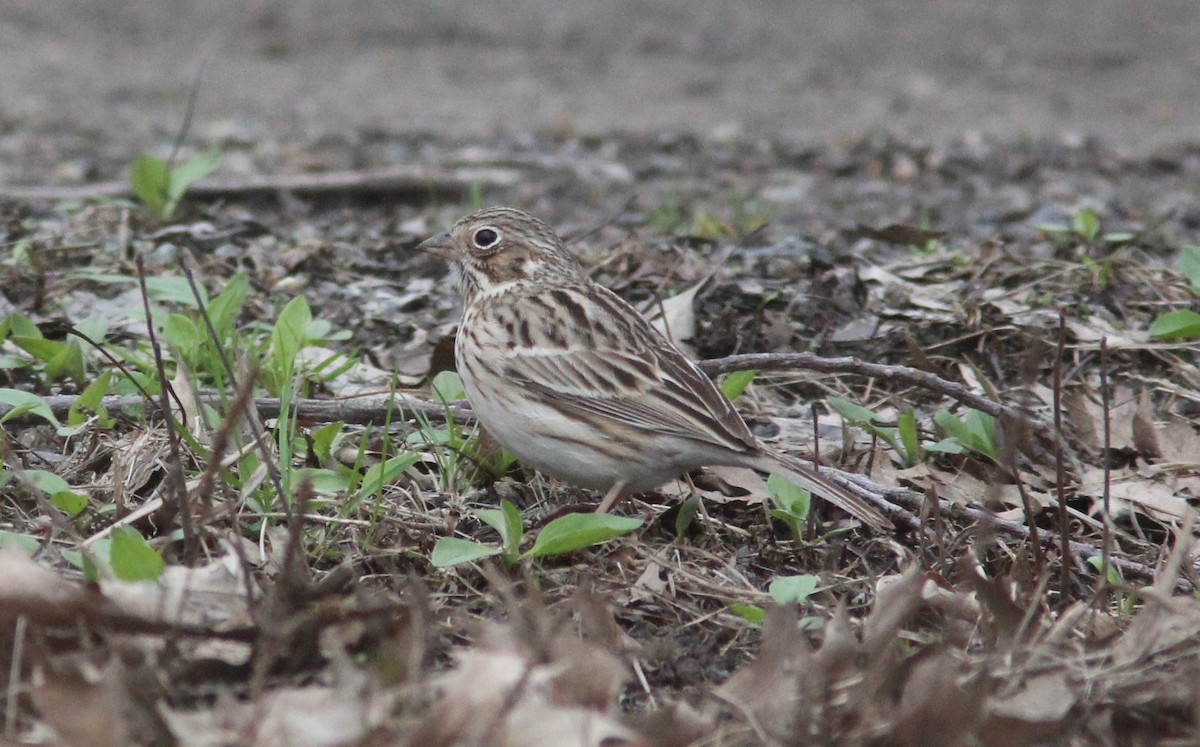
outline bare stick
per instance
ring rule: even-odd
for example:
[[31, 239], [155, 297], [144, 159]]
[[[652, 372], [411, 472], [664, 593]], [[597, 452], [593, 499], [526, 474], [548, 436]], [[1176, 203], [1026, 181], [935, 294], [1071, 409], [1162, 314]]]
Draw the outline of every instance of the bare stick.
[[1109, 389], [1107, 372], [1108, 360], [1107, 337], [1101, 337], [1099, 370], [1103, 417], [1103, 508], [1101, 577], [1099, 587], [1100, 593], [1096, 596], [1103, 598], [1108, 587], [1108, 570], [1110, 559], [1110, 550], [1112, 538], [1110, 501], [1111, 465], [1111, 395]]
[[[380, 424], [384, 422], [390, 397], [386, 395], [374, 395], [366, 397], [333, 400], [293, 399], [291, 405], [298, 419], [314, 422], [340, 422], [356, 424]], [[404, 419], [420, 415], [434, 422], [443, 422], [448, 412], [458, 424], [474, 423], [474, 416], [467, 402], [452, 403], [448, 406], [438, 402], [400, 398], [391, 405]], [[148, 404], [147, 400], [139, 396], [105, 396], [99, 404], [111, 415], [143, 412]], [[50, 395], [42, 398], [57, 417], [65, 417], [79, 398], [75, 395]], [[275, 398], [257, 398], [252, 402], [260, 418], [276, 418], [279, 414], [279, 400]], [[197, 402], [219, 409], [223, 402], [223, 395], [209, 392], [197, 396]], [[6, 424], [26, 425], [44, 422], [35, 414], [26, 412], [9, 419]], [[0, 403], [0, 418], [13, 408]]]
[[972, 391], [965, 386], [942, 378], [932, 373], [905, 366], [870, 363], [851, 357], [826, 358], [809, 353], [786, 353], [782, 354], [745, 354], [698, 362], [698, 366], [710, 376], [746, 369], [769, 371], [800, 369], [829, 373], [843, 373], [878, 378], [910, 384], [947, 396], [965, 405], [996, 417], [1009, 419], [1029, 426], [1056, 443], [1059, 437], [1055, 427], [1016, 407], [993, 401]]

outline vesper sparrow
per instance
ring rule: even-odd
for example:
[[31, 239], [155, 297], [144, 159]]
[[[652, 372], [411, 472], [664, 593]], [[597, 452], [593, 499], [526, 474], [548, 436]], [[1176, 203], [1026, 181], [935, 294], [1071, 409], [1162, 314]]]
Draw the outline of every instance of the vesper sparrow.
[[740, 466], [784, 474], [875, 528], [891, 524], [876, 508], [804, 463], [773, 451], [757, 440], [731, 403], [693, 363], [633, 307], [611, 291], [593, 282], [550, 227], [527, 213], [511, 208], [489, 208], [461, 218], [452, 228], [421, 243], [417, 249], [449, 261], [466, 306], [455, 344], [458, 373], [477, 417], [490, 434], [528, 466], [577, 486], [606, 492], [598, 511], [605, 512], [627, 494], [649, 490], [702, 465]]

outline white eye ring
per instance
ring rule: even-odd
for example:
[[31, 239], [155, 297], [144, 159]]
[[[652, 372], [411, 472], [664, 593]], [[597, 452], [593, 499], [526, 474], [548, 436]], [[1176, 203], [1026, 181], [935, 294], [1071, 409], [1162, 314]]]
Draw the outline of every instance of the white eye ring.
[[476, 249], [483, 250], [494, 248], [500, 241], [500, 234], [498, 230], [490, 226], [486, 226], [478, 229], [473, 233], [472, 240]]

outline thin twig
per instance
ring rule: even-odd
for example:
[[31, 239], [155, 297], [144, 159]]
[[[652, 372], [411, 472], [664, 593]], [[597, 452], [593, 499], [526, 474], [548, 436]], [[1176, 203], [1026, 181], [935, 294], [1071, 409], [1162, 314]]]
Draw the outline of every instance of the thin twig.
[[878, 378], [917, 386], [949, 397], [967, 406], [999, 418], [1006, 418], [1030, 427], [1052, 441], [1057, 442], [1059, 437], [1054, 426], [1016, 407], [991, 400], [958, 383], [941, 378], [935, 374], [906, 366], [870, 363], [851, 357], [826, 358], [809, 353], [763, 354], [738, 355], [698, 362], [698, 366], [710, 376], [748, 369], [771, 371], [802, 369], [826, 373], [841, 373]]
[[1053, 367], [1053, 392], [1054, 428], [1058, 437], [1054, 442], [1054, 458], [1056, 474], [1056, 494], [1058, 509], [1059, 539], [1061, 558], [1060, 602], [1065, 606], [1069, 600], [1071, 574], [1069, 521], [1067, 509], [1066, 494], [1065, 460], [1062, 445], [1063, 421], [1062, 386], [1063, 358], [1065, 350], [1066, 326], [1065, 309], [1060, 308], [1056, 354]]
[[[299, 419], [311, 422], [340, 422], [354, 424], [383, 424], [390, 398], [386, 395], [372, 395], [363, 397], [323, 400], [301, 398], [292, 400], [292, 410]], [[447, 405], [437, 402], [400, 398], [393, 405], [402, 418], [410, 418], [421, 415], [433, 422], [443, 422], [448, 413], [458, 423], [466, 425], [475, 422], [468, 402], [457, 402]], [[103, 398], [99, 404], [111, 415], [139, 413], [155, 405], [140, 396], [126, 395], [111, 395]], [[78, 395], [51, 395], [41, 398], [57, 417], [65, 417], [78, 400]], [[279, 398], [255, 398], [253, 403], [259, 417], [267, 419], [279, 417]], [[219, 409], [228, 397], [214, 392], [205, 392], [195, 397], [198, 403]], [[30, 411], [16, 415], [5, 422], [10, 425], [28, 425], [43, 422], [40, 417]], [[14, 408], [0, 403], [0, 418]]]
[[[208, 334], [231, 384], [238, 389], [240, 401], [244, 388], [247, 401], [258, 378], [258, 369], [254, 368], [249, 372], [246, 384], [238, 388], [237, 377], [211, 319], [190, 266], [181, 255], [179, 265], [187, 280]], [[267, 471], [268, 476], [285, 513], [291, 512], [291, 505], [283, 489], [281, 471], [271, 450], [261, 424], [260, 416], [255, 417], [247, 413], [246, 421]], [[244, 402], [235, 412], [240, 412], [240, 408], [245, 406]]]
[[1108, 362], [1107, 336], [1100, 339], [1100, 350], [1099, 371], [1103, 418], [1103, 482], [1102, 555], [1100, 588], [1101, 592], [1107, 589], [1108, 570], [1112, 537], [1110, 496], [1111, 480], [1111, 397], [1109, 389], [1107, 372]]
[[170, 457], [167, 461], [167, 492], [180, 518], [184, 549], [183, 556], [186, 564], [191, 565], [196, 561], [198, 550], [187, 493], [177, 422], [170, 408], [168, 393], [172, 388], [166, 376], [162, 352], [154, 328], [145, 277], [144, 259], [139, 253], [135, 258], [135, 262], [147, 324], [146, 327], [160, 385], [160, 409], [166, 421]]

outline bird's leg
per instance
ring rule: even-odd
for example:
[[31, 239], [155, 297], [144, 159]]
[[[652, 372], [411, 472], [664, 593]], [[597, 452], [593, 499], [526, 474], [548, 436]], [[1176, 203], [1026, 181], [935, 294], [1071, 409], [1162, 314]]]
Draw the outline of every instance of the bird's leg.
[[625, 497], [624, 493], [625, 481], [618, 481], [610, 488], [598, 507], [596, 508], [595, 513], [600, 514], [606, 514]]

